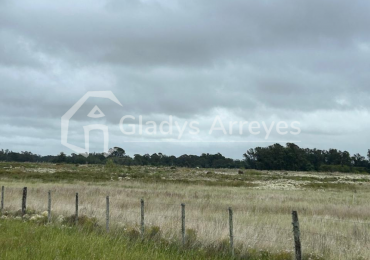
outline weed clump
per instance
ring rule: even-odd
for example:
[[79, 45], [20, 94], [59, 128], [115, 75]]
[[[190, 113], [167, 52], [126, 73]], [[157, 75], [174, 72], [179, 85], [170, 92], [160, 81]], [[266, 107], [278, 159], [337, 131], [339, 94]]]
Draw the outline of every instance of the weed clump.
[[128, 238], [130, 241], [134, 241], [140, 239], [141, 235], [138, 229], [136, 228], [130, 228], [132, 229], [128, 229], [126, 232], [126, 234]]
[[161, 230], [159, 226], [151, 226], [147, 232], [147, 233], [146, 237], [151, 240], [159, 240], [161, 238], [161, 234], [162, 234]]
[[[80, 215], [82, 216], [78, 216], [78, 220], [77, 222], [78, 226], [83, 227], [83, 229], [90, 230], [92, 230], [98, 227], [98, 223], [96, 218], [92, 217], [89, 217], [85, 215]], [[61, 224], [69, 226], [73, 226], [76, 225], [76, 217], [74, 213], [73, 215], [66, 217], [62, 220]]]

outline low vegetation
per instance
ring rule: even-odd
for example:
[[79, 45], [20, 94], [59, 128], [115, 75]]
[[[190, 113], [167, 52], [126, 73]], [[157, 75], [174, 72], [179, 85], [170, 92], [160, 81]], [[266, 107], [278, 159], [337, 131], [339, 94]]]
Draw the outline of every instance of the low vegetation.
[[125, 150], [121, 148], [117, 147], [112, 148], [110, 156], [106, 158], [103, 153], [90, 153], [86, 159], [84, 156], [73, 153], [69, 156], [62, 152], [58, 155], [41, 156], [27, 151], [19, 153], [7, 150], [0, 150], [0, 161], [13, 162], [34, 162], [57, 163], [80, 164], [104, 164], [108, 167], [111, 167], [113, 163], [121, 165], [132, 166], [148, 166], [202, 168], [225, 168], [234, 169], [243, 168], [247, 169], [270, 170], [303, 171], [357, 173], [370, 173], [370, 148], [366, 158], [358, 153], [352, 155], [347, 151], [342, 151], [335, 149], [324, 150], [316, 149], [302, 148], [293, 143], [287, 143], [285, 147], [277, 143], [266, 147], [258, 147], [249, 149], [243, 156], [243, 160], [227, 158], [220, 153], [215, 154], [203, 153], [199, 156], [185, 154], [177, 157], [172, 155], [166, 155], [161, 153], [145, 154], [144, 155], [136, 154], [132, 157], [125, 154]]
[[[122, 255], [121, 259], [131, 252], [124, 252], [125, 248], [132, 248], [142, 253], [141, 258], [160, 255], [161, 259], [229, 259], [227, 207], [232, 207], [234, 211], [234, 239], [237, 257], [242, 258], [247, 256], [251, 259], [291, 259], [293, 252], [293, 241], [291, 221], [291, 210], [298, 210], [301, 229], [303, 251], [306, 259], [366, 259], [370, 252], [367, 246], [370, 232], [369, 186], [370, 176], [366, 174], [272, 171], [263, 171], [240, 169], [198, 169], [171, 167], [104, 165], [85, 165], [34, 163], [0, 163], [0, 185], [5, 187], [5, 215], [1, 221], [1, 228], [9, 227], [4, 236], [12, 237], [11, 241], [18, 245], [23, 245], [21, 232], [32, 232], [49, 238], [52, 243], [52, 248], [43, 250], [44, 242], [33, 245], [36, 256], [40, 259], [42, 252], [49, 252], [49, 259], [61, 251], [59, 239], [82, 240], [77, 243], [112, 243], [112, 251]], [[47, 193], [51, 189], [52, 199], [52, 226], [46, 224], [42, 217], [37, 221], [22, 220], [13, 213], [19, 212], [22, 189], [24, 185], [28, 187], [27, 205], [29, 218], [43, 213], [47, 208]], [[183, 251], [180, 245], [181, 237], [180, 203], [186, 203], [187, 248]], [[146, 243], [139, 242], [140, 204], [141, 197], [145, 202]], [[80, 204], [79, 212], [84, 228], [73, 228], [75, 192], [79, 192]], [[111, 232], [107, 236], [101, 227], [105, 227], [105, 198], [110, 195]], [[27, 250], [17, 252], [6, 244], [1, 244], [1, 252], [18, 259], [27, 258]], [[88, 250], [86, 258], [102, 257], [101, 253], [95, 253], [93, 248]], [[122, 245], [121, 249], [115, 248], [115, 241], [120, 241]], [[105, 259], [117, 259], [107, 252]], [[73, 250], [69, 248], [71, 259], [75, 257]], [[80, 248], [88, 248], [81, 244]]]
[[148, 241], [144, 243], [136, 240], [132, 241], [130, 237], [122, 236], [107, 235], [94, 231], [88, 231], [84, 229], [71, 228], [64, 226], [42, 226], [30, 223], [26, 223], [19, 221], [0, 220], [0, 255], [6, 259], [100, 259], [151, 259], [155, 260], [190, 259], [229, 259], [225, 257], [214, 255], [210, 258], [205, 252], [198, 250], [180, 250], [178, 246], [174, 245]]
[[[152, 227], [147, 231], [146, 236], [142, 239], [139, 232], [135, 229], [125, 230], [116, 230], [110, 233], [104, 233], [98, 226], [93, 229], [88, 225], [90, 220], [84, 219], [83, 224], [76, 227], [69, 225], [40, 225], [41, 221], [25, 221], [17, 217], [13, 219], [0, 219], [0, 254], [8, 259], [131, 259], [149, 259], [153, 260], [178, 259], [218, 259], [222, 260], [233, 259], [264, 260], [292, 260], [292, 252], [270, 252], [266, 250], [249, 249], [249, 251], [243, 254], [237, 251], [234, 257], [230, 254], [229, 245], [227, 240], [220, 241], [217, 247], [205, 248], [196, 243], [196, 236], [193, 230], [187, 230], [187, 243], [183, 246], [176, 242], [172, 242], [161, 237], [161, 232], [160, 228], [156, 226]], [[310, 254], [304, 256], [303, 260], [321, 260], [321, 258]], [[47, 221], [44, 216], [43, 221]]]

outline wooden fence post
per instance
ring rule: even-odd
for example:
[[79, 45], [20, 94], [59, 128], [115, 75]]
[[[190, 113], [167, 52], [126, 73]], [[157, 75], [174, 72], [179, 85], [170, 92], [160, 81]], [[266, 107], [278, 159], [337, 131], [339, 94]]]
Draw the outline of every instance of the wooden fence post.
[[229, 227], [230, 243], [230, 248], [232, 256], [234, 256], [234, 244], [233, 237], [234, 239], [233, 232], [233, 212], [231, 207], [229, 207]]
[[182, 221], [182, 225], [181, 229], [182, 235], [182, 245], [185, 246], [185, 230], [186, 232], [185, 227], [185, 205], [183, 202], [181, 205]]
[[48, 194], [48, 223], [51, 223], [51, 192], [49, 189]]
[[76, 198], [75, 213], [75, 223], [77, 227], [78, 224], [78, 208], [79, 200], [78, 193], [76, 193]]
[[109, 222], [110, 218], [109, 209], [109, 196], [107, 196], [106, 199], [106, 231], [109, 232]]
[[145, 200], [141, 199], [141, 234], [143, 240], [144, 237], [144, 201]]
[[23, 188], [22, 201], [22, 208], [21, 210], [22, 214], [22, 218], [26, 213], [26, 208], [27, 192], [27, 187], [25, 187]]
[[299, 223], [297, 211], [292, 211], [292, 220], [294, 237], [295, 249], [295, 260], [301, 260], [302, 258], [301, 246], [300, 235]]
[[3, 214], [4, 204], [4, 186], [2, 186], [1, 197], [1, 210], [0, 208], [1, 212], [0, 211], [1, 215]]

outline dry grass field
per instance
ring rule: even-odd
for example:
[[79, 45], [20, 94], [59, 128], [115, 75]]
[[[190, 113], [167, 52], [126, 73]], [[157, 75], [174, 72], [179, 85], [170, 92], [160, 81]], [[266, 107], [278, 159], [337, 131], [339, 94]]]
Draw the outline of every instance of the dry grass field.
[[303, 251], [306, 259], [369, 259], [370, 253], [370, 191], [370, 176], [364, 175], [329, 173], [275, 172], [244, 170], [240, 175], [236, 169], [204, 169], [110, 166], [112, 167], [41, 164], [17, 164], [1, 163], [0, 168], [0, 185], [5, 187], [5, 211], [15, 212], [21, 208], [22, 187], [28, 186], [27, 208], [39, 212], [46, 211], [48, 190], [52, 191], [52, 204], [53, 222], [61, 215], [65, 217], [73, 215], [75, 207], [75, 193], [78, 192], [80, 203], [79, 214], [97, 218], [100, 225], [104, 226], [105, 216], [105, 198], [110, 195], [111, 230], [128, 229], [138, 229], [140, 221], [140, 198], [145, 199], [145, 224], [147, 228], [154, 226], [159, 226], [163, 237], [171, 241], [180, 240], [181, 218], [181, 203], [186, 203], [186, 226], [195, 246], [214, 247], [216, 251], [221, 247], [227, 247], [228, 231], [228, 207], [232, 207], [234, 214], [234, 231], [236, 251], [242, 254], [247, 252], [260, 251], [280, 255], [282, 259], [290, 259], [293, 253], [293, 241], [291, 211], [297, 210], [299, 216]]

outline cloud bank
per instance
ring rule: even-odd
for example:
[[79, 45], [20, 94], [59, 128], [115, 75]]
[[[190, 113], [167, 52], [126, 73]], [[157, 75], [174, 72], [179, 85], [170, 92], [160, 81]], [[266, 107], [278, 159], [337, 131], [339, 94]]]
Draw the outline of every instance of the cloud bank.
[[[111, 146], [121, 146], [130, 154], [160, 152], [177, 155], [221, 152], [227, 156], [238, 158], [251, 147], [268, 145], [263, 136], [244, 136], [233, 139], [229, 136], [209, 135], [204, 130], [197, 138], [210, 143], [125, 143], [130, 139], [119, 131], [118, 124], [121, 117], [127, 114], [137, 116], [141, 115], [149, 120], [160, 120], [172, 115], [180, 120], [200, 120], [206, 129], [215, 116], [220, 115], [227, 121], [300, 121], [302, 131], [299, 137], [286, 137], [303, 147], [334, 148], [365, 154], [368, 148], [370, 120], [369, 116], [370, 80], [370, 34], [368, 30], [370, 3], [363, 1], [298, 1], [294, 0], [272, 1], [133, 1], [64, 1], [59, 3], [47, 1], [11, 1], [1, 0], [0, 5], [0, 106], [1, 112], [0, 147], [20, 151], [29, 150], [40, 154], [72, 152], [60, 144], [60, 117], [88, 91], [111, 90], [124, 107], [92, 99], [76, 117], [71, 139], [80, 142], [86, 115], [97, 102], [107, 116], [104, 122], [112, 129], [110, 137]], [[97, 134], [92, 145], [98, 151], [102, 149], [101, 135]], [[165, 140], [164, 136], [140, 136], [140, 141]], [[273, 143], [285, 138], [273, 135], [269, 140]], [[229, 140], [239, 140], [244, 142], [226, 143]], [[220, 144], [212, 141], [226, 141]]]

